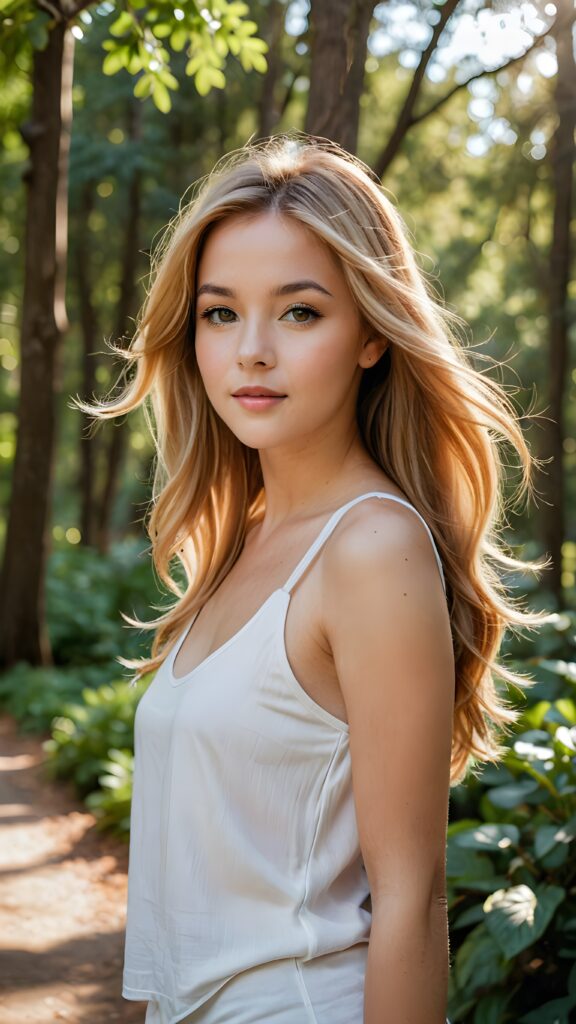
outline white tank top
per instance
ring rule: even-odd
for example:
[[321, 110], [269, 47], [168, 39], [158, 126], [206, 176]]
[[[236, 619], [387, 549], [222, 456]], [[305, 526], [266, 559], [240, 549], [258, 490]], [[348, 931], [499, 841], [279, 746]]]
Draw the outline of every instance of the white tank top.
[[174, 660], [196, 616], [170, 651], [138, 705], [135, 722], [135, 772], [131, 816], [128, 900], [123, 995], [129, 999], [157, 999], [173, 1022], [197, 1008], [235, 974], [253, 966], [283, 957], [310, 958], [369, 941], [371, 913], [362, 906], [370, 892], [360, 850], [353, 797], [348, 725], [315, 702], [300, 685], [289, 664], [284, 643], [284, 627], [292, 589], [347, 510], [368, 497], [384, 497], [412, 508], [427, 527], [445, 588], [442, 566], [430, 529], [416, 509], [402, 498], [382, 492], [367, 492], [336, 509], [283, 586], [274, 591], [239, 631], [182, 678], [173, 676]]

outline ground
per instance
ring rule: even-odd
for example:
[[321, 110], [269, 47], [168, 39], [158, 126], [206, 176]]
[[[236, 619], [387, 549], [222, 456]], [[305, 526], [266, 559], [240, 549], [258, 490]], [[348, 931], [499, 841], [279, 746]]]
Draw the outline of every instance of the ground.
[[121, 997], [128, 850], [125, 843], [95, 830], [95, 819], [76, 798], [68, 784], [47, 781], [43, 769], [42, 739], [20, 736], [10, 717], [0, 716], [0, 1021], [4, 1024], [47, 1024], [56, 1020], [76, 1024], [104, 1024], [109, 1021], [143, 1022], [146, 1003], [130, 1003]]

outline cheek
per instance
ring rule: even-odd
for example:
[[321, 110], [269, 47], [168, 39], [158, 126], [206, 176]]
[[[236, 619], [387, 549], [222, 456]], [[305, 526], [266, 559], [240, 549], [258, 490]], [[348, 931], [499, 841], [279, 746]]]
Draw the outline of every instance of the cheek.
[[339, 325], [338, 331], [331, 329], [311, 340], [308, 347], [304, 342], [290, 361], [293, 375], [302, 391], [314, 390], [320, 400], [336, 395], [340, 396], [346, 393], [357, 365], [357, 359], [353, 343], [354, 333], [342, 331]]
[[195, 346], [195, 355], [200, 374], [208, 392], [212, 384], [216, 383], [221, 375], [226, 363], [226, 358], [223, 346], [214, 343], [213, 339], [207, 338], [204, 331], [200, 330], [196, 333]]

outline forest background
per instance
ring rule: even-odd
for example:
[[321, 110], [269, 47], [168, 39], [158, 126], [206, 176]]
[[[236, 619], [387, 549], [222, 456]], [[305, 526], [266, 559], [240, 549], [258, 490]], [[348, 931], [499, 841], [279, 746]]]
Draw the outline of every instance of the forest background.
[[3, 552], [0, 579], [0, 701], [24, 727], [49, 734], [46, 747], [53, 773], [73, 777], [103, 826], [125, 834], [128, 830], [135, 701], [115, 658], [141, 655], [151, 641], [122, 624], [120, 611], [146, 618], [151, 604], [172, 600], [154, 577], [143, 523], [149, 506], [153, 452], [141, 412], [91, 432], [69, 396], [106, 395], [122, 371], [105, 342], [130, 339], [145, 292], [150, 254], [192, 183], [207, 173], [221, 155], [251, 140], [293, 127], [336, 140], [375, 169], [408, 224], [420, 263], [447, 304], [467, 320], [466, 339], [475, 363], [507, 386], [523, 420], [527, 440], [543, 466], [534, 479], [538, 498], [503, 523], [503, 538], [523, 557], [551, 556], [551, 566], [538, 577], [509, 575], [508, 582], [534, 606], [555, 611], [554, 622], [536, 635], [509, 635], [502, 655], [537, 683], [512, 697], [523, 710], [503, 765], [479, 771], [452, 792], [448, 852], [452, 953], [450, 1020], [482, 1023], [567, 1021], [576, 1003], [576, 882], [571, 845], [576, 835], [576, 508], [575, 299], [572, 234], [576, 98], [573, 2], [484, 3], [479, 0], [391, 0], [375, 5], [365, 0], [272, 0], [168, 4], [161, 0], [95, 4], [78, 0], [1, 0], [0, 111], [2, 170], [0, 203], [0, 540]]

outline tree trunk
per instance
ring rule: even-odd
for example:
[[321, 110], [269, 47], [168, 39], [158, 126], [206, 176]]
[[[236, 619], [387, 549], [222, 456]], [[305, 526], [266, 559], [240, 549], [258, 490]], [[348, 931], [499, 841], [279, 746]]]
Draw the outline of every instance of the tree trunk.
[[564, 439], [565, 435], [564, 401], [568, 368], [568, 337], [569, 329], [568, 296], [571, 262], [571, 246], [570, 231], [572, 211], [574, 162], [576, 155], [574, 136], [576, 125], [576, 71], [572, 43], [572, 28], [575, 18], [573, 10], [566, 18], [560, 18], [554, 29], [558, 61], [558, 73], [555, 94], [555, 104], [558, 117], [557, 128], [551, 143], [551, 160], [554, 190], [553, 234], [550, 255], [548, 282], [549, 304], [549, 405], [544, 442], [545, 456], [551, 460], [548, 464], [548, 482], [546, 499], [551, 503], [543, 506], [546, 549], [553, 562], [546, 581], [561, 608], [563, 599], [562, 572], [562, 546], [565, 535]]
[[359, 118], [359, 104], [364, 81], [367, 40], [374, 4], [371, 0], [311, 0], [311, 67], [309, 99], [305, 127], [306, 132], [328, 138], [352, 153], [356, 152]]
[[[141, 211], [141, 171], [135, 167], [129, 190], [128, 207], [122, 262], [120, 297], [117, 314], [116, 338], [121, 339], [126, 332], [129, 316], [133, 313], [136, 302], [136, 276], [138, 253], [138, 236]], [[98, 512], [98, 531], [97, 544], [101, 553], [105, 554], [109, 548], [111, 533], [111, 522], [119, 475], [124, 458], [127, 435], [127, 423], [123, 420], [111, 424], [110, 437], [106, 461], [106, 475]], [[129, 136], [133, 141], [141, 137], [141, 105], [139, 101], [132, 98], [129, 107]]]
[[57, 348], [67, 325], [64, 296], [66, 268], [68, 159], [72, 111], [71, 99], [74, 38], [62, 21], [50, 31], [46, 49], [34, 52], [32, 117], [20, 130], [30, 150], [30, 164], [25, 176], [27, 186], [26, 251], [21, 338], [21, 370], [18, 409], [18, 431], [4, 555], [0, 580], [0, 665], [9, 666], [20, 660], [49, 665], [53, 661], [44, 618], [44, 583], [49, 541], [52, 463], [55, 440], [55, 388]]
[[257, 138], [264, 138], [271, 135], [278, 121], [279, 111], [276, 95], [277, 80], [282, 66], [280, 47], [283, 34], [286, 9], [281, 0], [272, 0], [268, 12], [267, 22], [264, 37], [269, 46], [266, 57], [268, 66], [267, 70], [262, 79], [261, 86], [259, 109], [259, 128]]
[[[96, 381], [95, 343], [98, 332], [98, 324], [91, 293], [92, 279], [89, 219], [94, 206], [94, 182], [88, 182], [83, 188], [80, 207], [79, 228], [76, 243], [76, 258], [75, 263], [78, 291], [83, 348], [82, 357], [82, 392], [89, 401], [94, 392]], [[97, 438], [89, 435], [90, 417], [84, 416], [80, 438], [80, 528], [83, 545], [94, 546], [96, 542], [95, 488]]]

